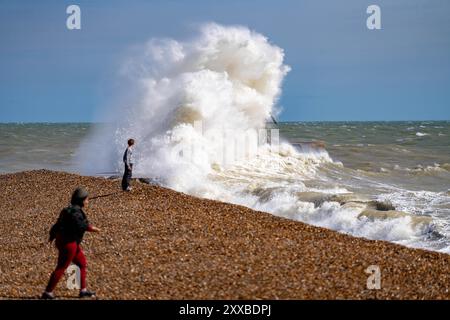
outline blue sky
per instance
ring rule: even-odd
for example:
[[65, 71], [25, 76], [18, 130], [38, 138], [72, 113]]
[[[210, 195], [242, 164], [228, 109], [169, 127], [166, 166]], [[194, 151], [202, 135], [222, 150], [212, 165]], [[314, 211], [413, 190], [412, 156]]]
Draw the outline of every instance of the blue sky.
[[[285, 80], [280, 104], [283, 109], [280, 119], [286, 121], [368, 120], [450, 120], [450, 1], [444, 0], [327, 0], [266, 1], [262, 0], [194, 1], [136, 1], [99, 0], [81, 1], [0, 1], [0, 122], [64, 122], [97, 121], [95, 110], [108, 104], [120, 85], [117, 74], [121, 62], [131, 46], [142, 43], [153, 37], [170, 37], [180, 39], [193, 35], [198, 24], [212, 21], [223, 24], [241, 24], [265, 35], [275, 44], [285, 49], [285, 62], [293, 68]], [[66, 7], [71, 4], [80, 5], [82, 13], [82, 29], [70, 31], [66, 27]], [[366, 7], [374, 3], [381, 7], [382, 30], [368, 30], [366, 26]]]

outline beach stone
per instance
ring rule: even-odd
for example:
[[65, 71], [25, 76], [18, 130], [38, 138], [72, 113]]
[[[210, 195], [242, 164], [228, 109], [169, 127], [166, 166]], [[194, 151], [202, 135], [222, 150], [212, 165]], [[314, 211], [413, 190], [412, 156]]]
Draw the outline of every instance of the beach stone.
[[[43, 170], [0, 175], [0, 234], [7, 235], [0, 238], [0, 299], [35, 299], [41, 294], [56, 263], [57, 253], [53, 245], [48, 244], [48, 231], [69, 199], [72, 191], [79, 186], [84, 186], [91, 194], [103, 196], [91, 201], [86, 210], [89, 221], [103, 230], [99, 233], [87, 233], [82, 244], [88, 263], [88, 287], [96, 291], [99, 299], [373, 299], [450, 299], [450, 255], [431, 251], [408, 248], [384, 241], [374, 241], [355, 237], [232, 204], [193, 197], [163, 187], [135, 182], [132, 192], [120, 192], [120, 181]], [[371, 265], [378, 265], [382, 273], [382, 286], [380, 290], [368, 290], [366, 268]], [[63, 278], [55, 292], [60, 299], [76, 299], [78, 291], [68, 289]], [[378, 211], [387, 216], [389, 211]]]
[[342, 205], [348, 202], [367, 202], [370, 200], [360, 195], [352, 193], [342, 193], [344, 194], [339, 194], [333, 195], [330, 197], [330, 201], [338, 202]]
[[137, 180], [142, 183], [149, 184], [151, 184], [151, 179], [149, 178], [138, 178]]
[[362, 212], [361, 213], [358, 217], [365, 217], [373, 219], [391, 219], [405, 217], [410, 215], [404, 212], [398, 211], [381, 211], [374, 209], [367, 209]]
[[389, 202], [373, 201], [369, 201], [368, 203], [368, 207], [379, 211], [394, 211], [397, 209]]
[[367, 209], [368, 206], [367, 203], [361, 202], [357, 202], [349, 201], [351, 202], [347, 202], [341, 206], [343, 207], [341, 208], [347, 209], [363, 211]]
[[414, 227], [418, 226], [420, 224], [431, 224], [433, 220], [428, 216], [419, 216], [400, 211], [390, 210], [386, 211], [382, 211], [371, 209], [366, 209], [357, 217], [366, 217], [372, 219], [391, 219], [407, 217], [411, 217], [411, 222]]
[[299, 200], [303, 202], [306, 202], [313, 203], [315, 207], [320, 207], [324, 202], [331, 201], [329, 200], [333, 197], [332, 195], [318, 192], [299, 192], [295, 194]]
[[277, 190], [280, 190], [277, 188], [261, 188], [257, 187], [259, 188], [254, 188], [251, 192], [252, 195], [257, 196], [260, 202], [267, 202], [271, 200], [274, 194]]

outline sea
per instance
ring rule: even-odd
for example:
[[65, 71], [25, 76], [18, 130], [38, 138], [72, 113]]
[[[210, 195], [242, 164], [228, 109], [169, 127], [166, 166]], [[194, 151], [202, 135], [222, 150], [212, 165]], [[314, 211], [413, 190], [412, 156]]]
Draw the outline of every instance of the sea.
[[[161, 178], [162, 185], [197, 196], [240, 204], [287, 218], [297, 220], [360, 237], [389, 241], [412, 247], [450, 253], [450, 121], [407, 121], [403, 122], [285, 122], [269, 126], [279, 130], [280, 140], [290, 147], [285, 150], [278, 150], [278, 157], [262, 155], [221, 168], [214, 167], [204, 176], [187, 175], [181, 180], [173, 179], [187, 174], [176, 171], [173, 176], [161, 174], [161, 166], [146, 167], [146, 156], [150, 157], [142, 140], [137, 139], [136, 153], [136, 175], [151, 178]], [[85, 158], [92, 159], [97, 151], [106, 147], [100, 144], [94, 148], [85, 148], [86, 141], [109, 125], [88, 123], [9, 123], [0, 125], [0, 174], [10, 173], [43, 168], [92, 175], [105, 176], [121, 173], [121, 165], [87, 172]], [[397, 213], [390, 211], [379, 211], [390, 214], [363, 214], [367, 201], [393, 205]], [[118, 152], [115, 162], [120, 163], [121, 159]], [[110, 143], [115, 144], [113, 135]], [[140, 162], [144, 169], [139, 170]]]

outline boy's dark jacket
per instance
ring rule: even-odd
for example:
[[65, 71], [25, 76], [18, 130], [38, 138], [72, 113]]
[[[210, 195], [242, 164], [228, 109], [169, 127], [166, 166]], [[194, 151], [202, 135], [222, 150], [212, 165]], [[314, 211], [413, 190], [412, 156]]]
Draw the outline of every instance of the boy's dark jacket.
[[86, 215], [83, 211], [80, 206], [76, 205], [70, 205], [70, 206], [62, 210], [56, 223], [51, 227], [49, 241], [51, 242], [55, 239], [57, 235], [60, 235], [62, 239], [65, 243], [76, 241], [78, 244], [82, 241], [84, 234], [89, 228], [89, 223], [87, 219]]

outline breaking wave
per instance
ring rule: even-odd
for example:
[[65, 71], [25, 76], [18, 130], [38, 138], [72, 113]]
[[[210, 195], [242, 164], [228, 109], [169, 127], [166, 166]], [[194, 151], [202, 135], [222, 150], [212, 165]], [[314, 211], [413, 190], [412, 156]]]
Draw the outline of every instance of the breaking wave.
[[135, 175], [156, 178], [169, 187], [192, 195], [240, 204], [271, 213], [363, 237], [393, 241], [415, 246], [428, 247], [426, 239], [433, 228], [433, 221], [424, 219], [419, 221], [411, 214], [403, 214], [373, 206], [372, 199], [360, 199], [347, 187], [336, 182], [350, 173], [341, 163], [333, 161], [323, 146], [301, 144], [293, 145], [282, 139], [273, 128], [267, 128], [266, 123], [280, 111], [277, 105], [283, 80], [290, 68], [283, 63], [284, 52], [262, 35], [241, 26], [223, 26], [213, 23], [202, 26], [197, 37], [185, 42], [171, 39], [153, 39], [135, 50], [135, 54], [126, 62], [122, 71], [132, 82], [126, 90], [131, 97], [126, 103], [112, 110], [105, 110], [113, 124], [95, 132], [82, 144], [78, 153], [82, 172], [92, 174], [103, 172], [121, 172], [121, 157], [127, 139], [132, 136], [137, 142]]

